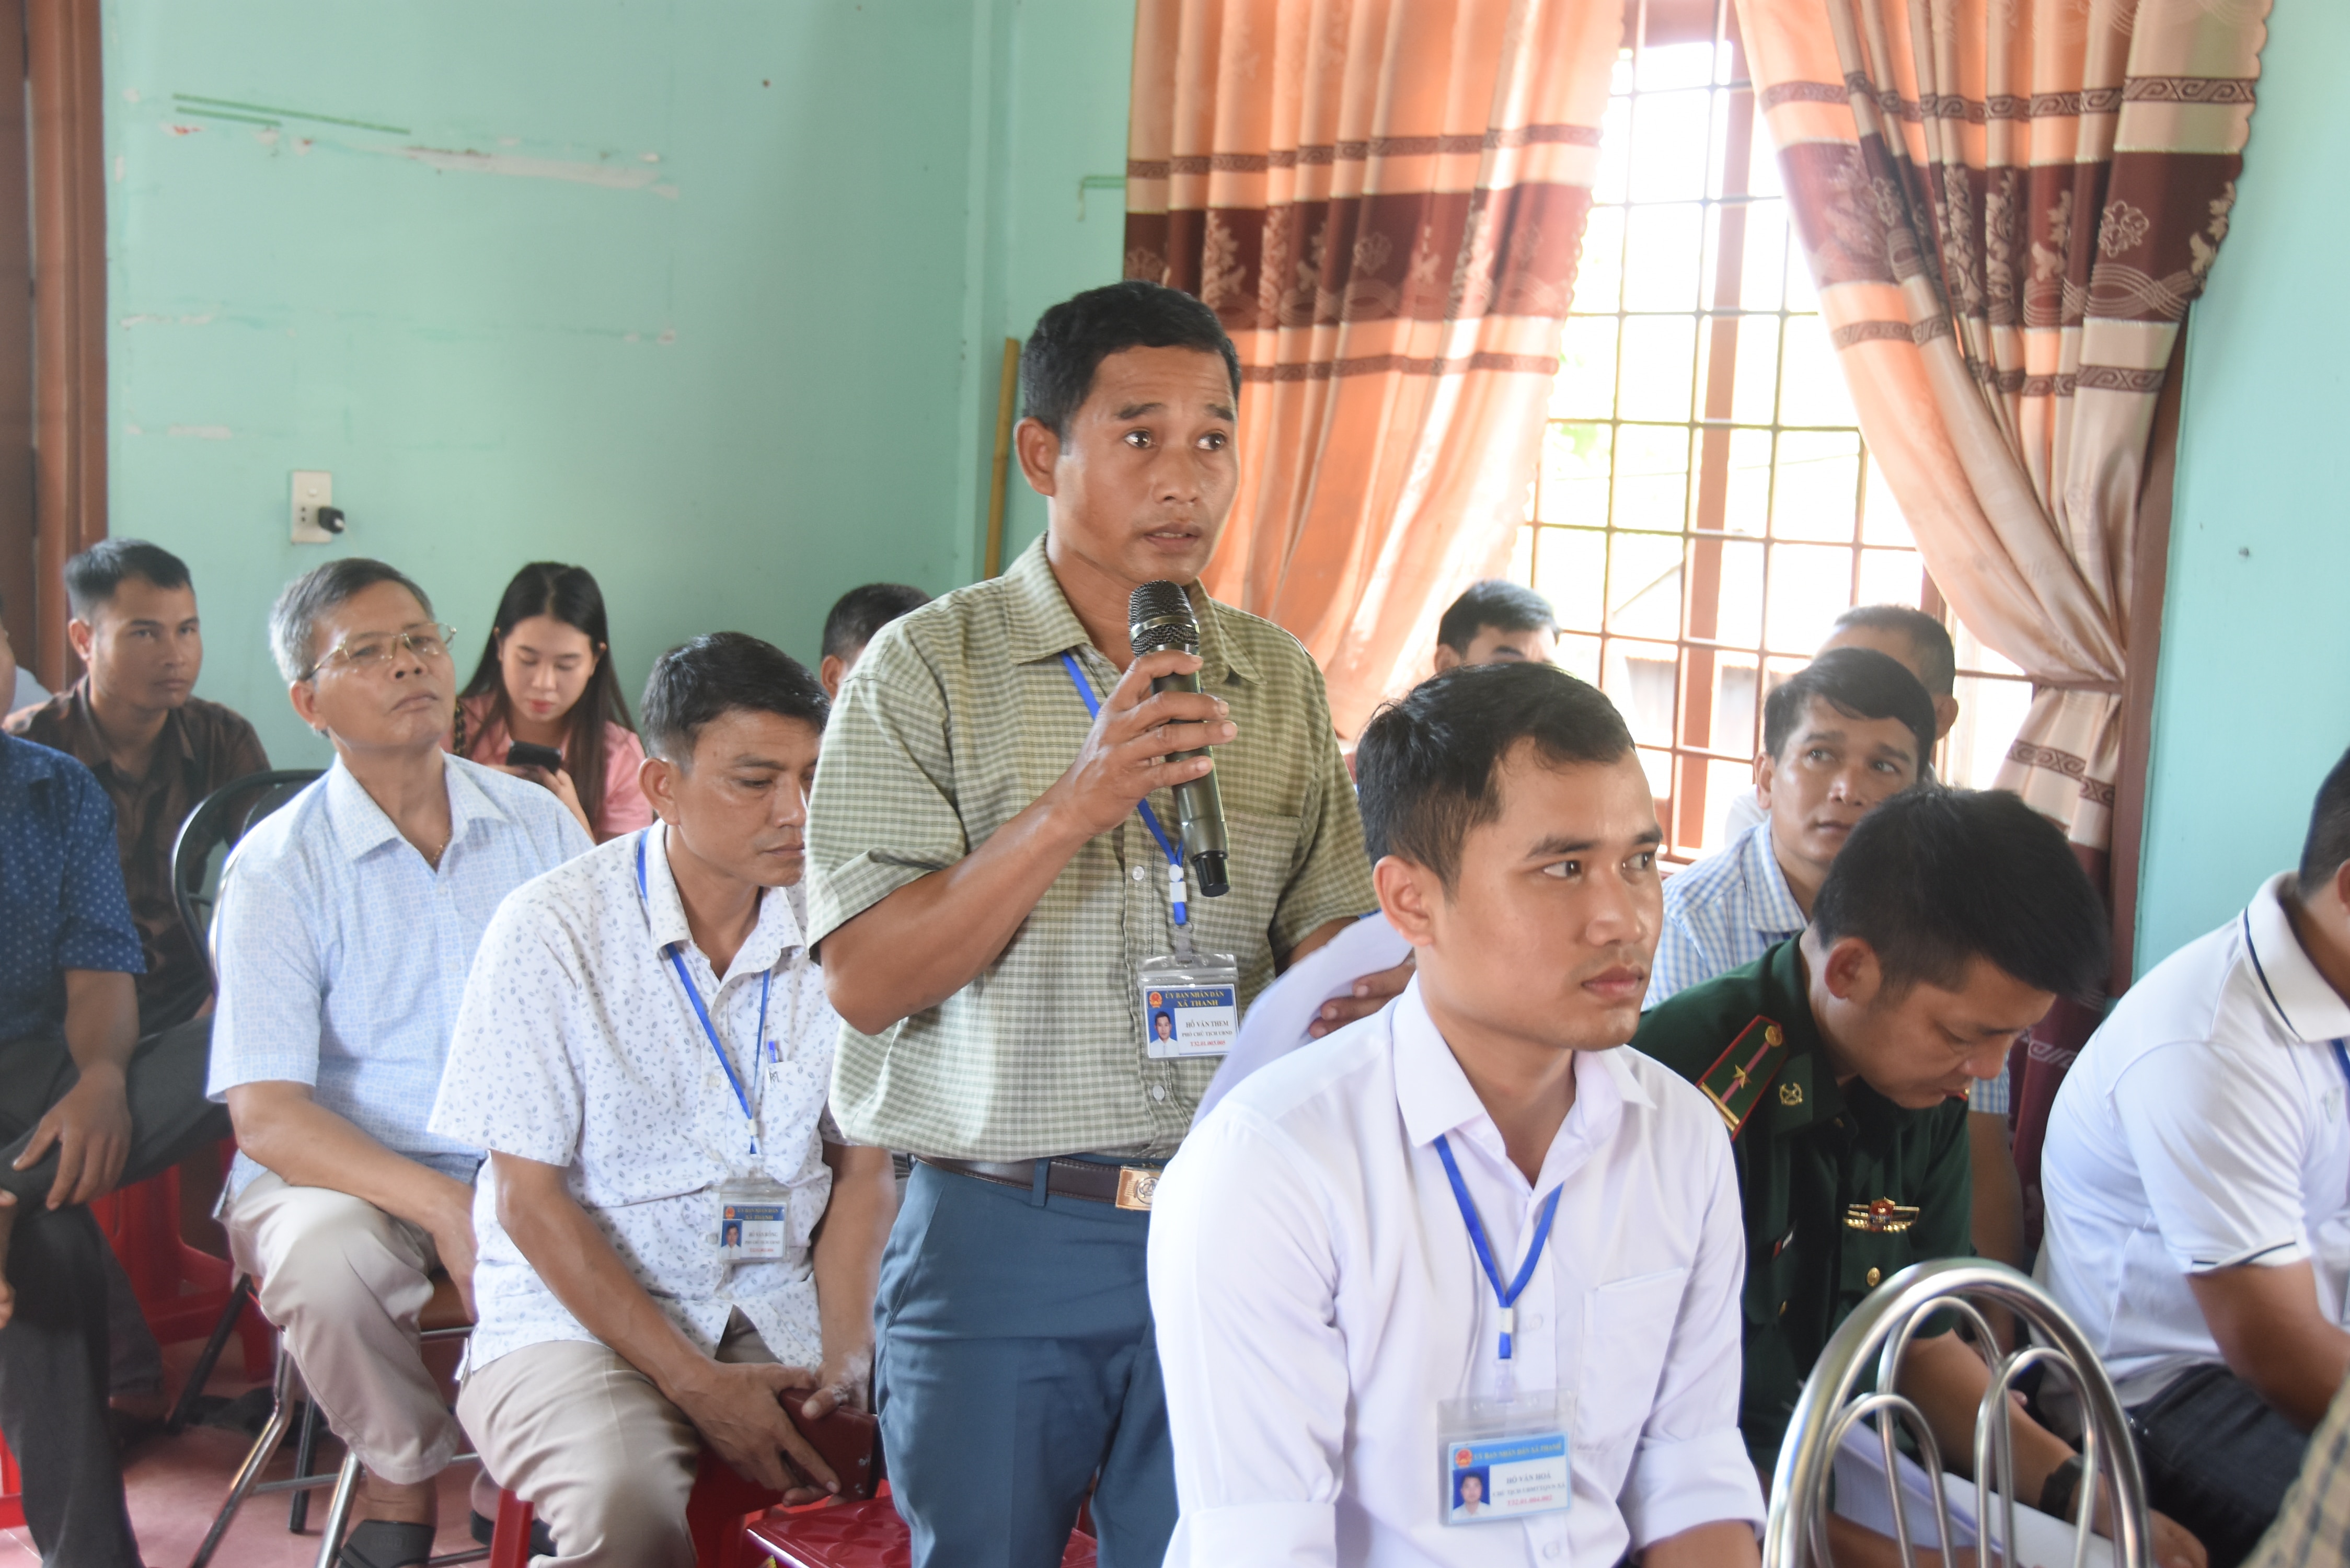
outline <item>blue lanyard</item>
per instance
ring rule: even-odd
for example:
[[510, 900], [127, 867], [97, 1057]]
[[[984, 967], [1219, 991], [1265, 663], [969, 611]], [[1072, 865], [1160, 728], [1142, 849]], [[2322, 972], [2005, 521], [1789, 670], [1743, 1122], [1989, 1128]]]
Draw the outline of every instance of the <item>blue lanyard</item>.
[[[671, 942], [661, 950], [673, 968], [751, 1128], [751, 1154], [758, 1154], [756, 1116], [752, 1108], [744, 1084], [722, 1043], [708, 1010], [690, 977], [679, 950], [681, 943]], [[754, 1037], [754, 1056], [755, 1064], [760, 1041], [764, 1039], [772, 975], [772, 969], [762, 975], [758, 1030]], [[650, 828], [640, 830], [636, 855], [636, 868], [640, 895], [650, 908], [646, 869], [646, 841], [650, 834]]]
[[2336, 1061], [2345, 1079], [2345, 1085], [2350, 1085], [2350, 1049], [2345, 1049], [2345, 1039], [2337, 1038], [2332, 1042], [2332, 1049]]
[[[1188, 924], [1188, 905], [1185, 898], [1181, 857], [1160, 825], [1147, 799], [1137, 803], [1139, 815], [1167, 858], [1170, 870], [1172, 919], [1176, 926]], [[1073, 653], [1065, 650], [1060, 656], [1073, 683], [1092, 717], [1097, 719], [1101, 706]]]
[[1530, 1282], [1549, 1235], [1563, 1187], [1555, 1188], [1539, 1210], [1532, 1241], [1517, 1276], [1506, 1289], [1503, 1285], [1495, 1257], [1445, 1135], [1439, 1135], [1434, 1142], [1466, 1226], [1477, 1258], [1498, 1296], [1502, 1312], [1498, 1357], [1504, 1362], [1512, 1359], [1514, 1325], [1514, 1303]]

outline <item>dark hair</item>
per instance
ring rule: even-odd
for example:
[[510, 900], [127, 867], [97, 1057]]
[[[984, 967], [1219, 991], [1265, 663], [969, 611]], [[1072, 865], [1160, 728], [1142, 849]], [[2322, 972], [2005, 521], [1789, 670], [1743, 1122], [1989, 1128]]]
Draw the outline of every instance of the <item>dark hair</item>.
[[68, 559], [63, 573], [71, 615], [86, 621], [94, 607], [111, 600], [126, 578], [136, 576], [162, 590], [188, 587], [192, 578], [182, 558], [153, 544], [131, 538], [108, 538]]
[[1088, 397], [1097, 367], [1107, 356], [1135, 348], [1186, 348], [1222, 356], [1237, 400], [1242, 375], [1237, 351], [1214, 312], [1195, 296], [1155, 283], [1128, 279], [1081, 293], [1044, 311], [1022, 351], [1019, 372], [1024, 412], [1066, 440], [1069, 421]]
[[1907, 638], [1918, 657], [1920, 680], [1930, 694], [1948, 697], [1954, 691], [1956, 662], [1954, 643], [1947, 628], [1938, 618], [1914, 607], [1893, 604], [1856, 606], [1838, 615], [1834, 624], [1837, 630], [1858, 628], [1898, 633]]
[[662, 654], [651, 669], [640, 702], [645, 743], [652, 753], [681, 766], [689, 763], [700, 731], [729, 711], [747, 710], [805, 722], [821, 732], [828, 717], [829, 702], [816, 675], [768, 642], [742, 632], [717, 632], [698, 637]]
[[269, 616], [269, 633], [274, 659], [287, 682], [309, 680], [317, 671], [315, 639], [317, 619], [372, 587], [386, 582], [400, 586], [413, 596], [429, 618], [434, 612], [429, 596], [411, 578], [386, 563], [367, 557], [350, 556], [330, 560], [289, 582], [276, 599]]
[[1868, 649], [1845, 648], [1827, 650], [1772, 691], [1765, 701], [1763, 742], [1767, 753], [1779, 760], [1790, 737], [1799, 729], [1808, 701], [1815, 697], [1848, 717], [1866, 720], [1897, 719], [1914, 733], [1919, 780], [1929, 779], [1937, 724], [1931, 701], [1910, 670], [1887, 655]]
[[2106, 909], [2062, 830], [2010, 792], [1954, 790], [1929, 784], [1906, 791], [1874, 808], [1855, 826], [1816, 895], [1810, 924], [1825, 943], [1856, 936], [1874, 949], [1887, 981], [1898, 990], [1919, 981], [1956, 990], [1971, 958], [1980, 956], [2023, 985], [2094, 1005], [2107, 974], [2109, 955]]
[[1557, 628], [1555, 608], [1545, 597], [1528, 587], [1499, 579], [1487, 579], [1473, 584], [1452, 602], [1440, 618], [1437, 635], [1438, 642], [1465, 656], [1480, 631], [1489, 627], [1503, 633]]
[[911, 586], [889, 583], [872, 583], [850, 589], [834, 604], [824, 624], [821, 655], [829, 658], [844, 658], [866, 646], [884, 625], [931, 601], [931, 596]]
[[2298, 892], [2309, 898], [2329, 882], [2345, 861], [2350, 859], [2350, 753], [2345, 753], [2324, 779], [2315, 796], [2297, 874]]
[[1391, 854], [1433, 869], [1448, 890], [1455, 884], [1463, 841], [1471, 829], [1496, 819], [1503, 806], [1493, 775], [1507, 754], [1521, 742], [1530, 742], [1544, 760], [1559, 764], [1614, 763], [1632, 752], [1633, 740], [1619, 712], [1598, 690], [1552, 665], [1513, 662], [1455, 668], [1423, 682], [1399, 701], [1382, 705], [1366, 728], [1356, 751], [1356, 772], [1367, 853], [1374, 862]]
[[[582, 632], [590, 641], [596, 661], [588, 687], [567, 714], [567, 734], [561, 749], [584, 815], [592, 825], [600, 819], [606, 776], [606, 722], [634, 729], [610, 653], [607, 610], [598, 585], [587, 568], [551, 561], [525, 565], [508, 584], [501, 598], [477, 668], [460, 694], [461, 699], [490, 695], [489, 722], [503, 722], [511, 733], [512, 711], [503, 680], [500, 641], [523, 621], [545, 615]], [[465, 714], [459, 709], [453, 747], [462, 755], [467, 748]]]

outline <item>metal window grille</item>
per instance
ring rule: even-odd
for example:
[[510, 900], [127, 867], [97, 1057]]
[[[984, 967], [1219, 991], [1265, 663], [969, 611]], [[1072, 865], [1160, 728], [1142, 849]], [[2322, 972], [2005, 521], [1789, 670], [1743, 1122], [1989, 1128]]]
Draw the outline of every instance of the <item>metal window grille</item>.
[[[1657, 798], [1669, 859], [1688, 861], [1721, 846], [1721, 815], [1733, 794], [1750, 791], [1766, 692], [1807, 660], [1841, 611], [1860, 603], [1905, 603], [1952, 622], [1861, 434], [1786, 207], [1730, 0], [1632, 0], [1603, 132], [1600, 170], [1539, 466], [1512, 575], [1549, 596], [1561, 620], [1560, 662], [1608, 692], [1628, 719]], [[1952, 623], [1959, 653], [1960, 721], [1937, 753], [1938, 773], [1951, 783], [1988, 784], [2030, 699], [2022, 673]]]

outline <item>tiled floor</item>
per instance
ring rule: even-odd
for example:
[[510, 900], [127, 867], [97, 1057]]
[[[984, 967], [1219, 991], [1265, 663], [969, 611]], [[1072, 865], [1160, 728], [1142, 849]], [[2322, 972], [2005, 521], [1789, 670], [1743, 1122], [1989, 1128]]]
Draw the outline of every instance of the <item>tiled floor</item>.
[[[251, 1440], [239, 1432], [195, 1427], [177, 1438], [158, 1438], [134, 1449], [126, 1467], [129, 1507], [142, 1554], [151, 1568], [186, 1568], [201, 1542]], [[330, 1490], [314, 1492], [308, 1531], [297, 1535], [286, 1530], [288, 1499], [283, 1494], [255, 1498], [242, 1510], [213, 1558], [217, 1568], [305, 1568], [316, 1563]], [[452, 1552], [473, 1544], [467, 1527], [473, 1464], [452, 1465], [442, 1477], [439, 1552]], [[40, 1559], [27, 1530], [0, 1531], [0, 1568], [38, 1568]], [[233, 1397], [252, 1386], [233, 1344], [208, 1386], [213, 1393]], [[194, 1359], [195, 1345], [167, 1347], [166, 1357], [174, 1384]], [[264, 1480], [292, 1474], [290, 1439]], [[340, 1461], [340, 1447], [322, 1440], [318, 1465], [328, 1469]]]

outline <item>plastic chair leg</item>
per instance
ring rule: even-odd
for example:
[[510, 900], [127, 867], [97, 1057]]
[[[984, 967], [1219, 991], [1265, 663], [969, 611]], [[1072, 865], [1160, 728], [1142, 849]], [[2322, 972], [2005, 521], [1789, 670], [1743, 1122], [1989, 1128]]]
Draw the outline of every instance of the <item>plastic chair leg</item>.
[[488, 1563], [489, 1568], [527, 1568], [535, 1511], [532, 1505], [510, 1490], [502, 1489]]

